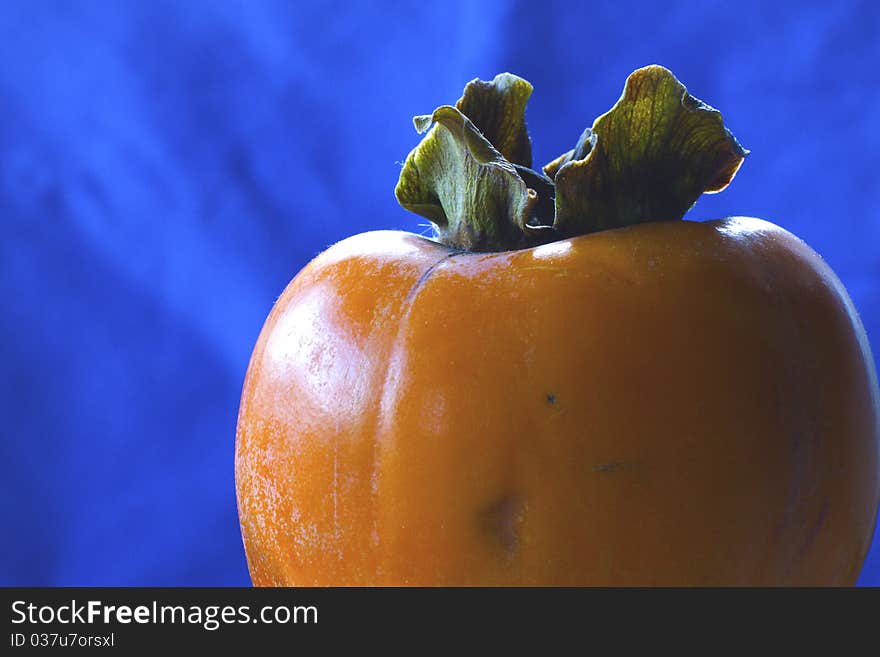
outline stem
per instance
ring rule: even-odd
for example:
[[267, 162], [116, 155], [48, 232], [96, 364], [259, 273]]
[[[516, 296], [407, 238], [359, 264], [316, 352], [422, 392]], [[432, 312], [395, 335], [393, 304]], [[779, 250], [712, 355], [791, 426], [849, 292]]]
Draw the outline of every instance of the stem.
[[525, 124], [525, 107], [533, 86], [517, 76], [503, 73], [490, 82], [472, 80], [455, 106], [442, 106], [429, 115], [414, 118], [416, 130], [427, 135], [406, 159], [395, 193], [402, 206], [433, 221], [440, 242], [457, 249], [472, 251], [504, 251], [583, 234], [646, 222], [681, 219], [703, 192], [719, 192], [729, 184], [748, 153], [724, 126], [719, 112], [693, 97], [668, 69], [658, 66], [648, 66], [631, 73], [619, 101], [582, 133], [575, 147], [544, 167], [542, 174], [531, 169], [531, 144]]

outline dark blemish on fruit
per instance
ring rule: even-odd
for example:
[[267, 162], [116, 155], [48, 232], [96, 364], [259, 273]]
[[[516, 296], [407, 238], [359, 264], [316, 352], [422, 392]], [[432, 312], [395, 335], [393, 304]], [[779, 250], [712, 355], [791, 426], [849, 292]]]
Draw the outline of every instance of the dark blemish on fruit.
[[546, 399], [549, 404], [553, 405], [556, 403], [557, 399], [556, 395], [553, 393], [549, 393], [546, 395]]
[[523, 518], [523, 514], [525, 506], [522, 498], [516, 495], [504, 495], [480, 512], [480, 522], [485, 532], [494, 539], [498, 541], [508, 558], [513, 556], [519, 545], [519, 535], [518, 530]]

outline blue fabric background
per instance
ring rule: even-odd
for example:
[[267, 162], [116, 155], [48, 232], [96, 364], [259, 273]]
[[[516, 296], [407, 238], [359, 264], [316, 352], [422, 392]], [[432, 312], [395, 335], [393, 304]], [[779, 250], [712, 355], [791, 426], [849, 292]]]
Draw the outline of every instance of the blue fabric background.
[[[274, 300], [292, 276], [316, 253], [349, 234], [379, 227], [423, 231], [423, 220], [398, 208], [392, 193], [402, 160], [417, 141], [410, 117], [458, 98], [465, 81], [507, 70], [528, 78], [537, 87], [527, 115], [539, 164], [570, 148], [583, 128], [617, 99], [627, 73], [650, 62], [669, 66], [695, 95], [722, 110], [730, 127], [752, 153], [730, 190], [701, 200], [689, 216], [706, 219], [735, 213], [765, 217], [800, 235], [827, 259], [852, 294], [876, 351], [880, 349], [880, 231], [877, 173], [880, 169], [880, 11], [874, 1], [709, 3], [549, 2], [302, 3], [289, 2], [4, 2], [0, 7], [0, 287], [3, 303], [0, 318], [0, 428], [0, 585], [240, 585], [249, 583], [236, 515], [233, 479], [234, 430], [241, 386], [252, 346]], [[880, 549], [877, 538], [859, 583], [880, 586]]]

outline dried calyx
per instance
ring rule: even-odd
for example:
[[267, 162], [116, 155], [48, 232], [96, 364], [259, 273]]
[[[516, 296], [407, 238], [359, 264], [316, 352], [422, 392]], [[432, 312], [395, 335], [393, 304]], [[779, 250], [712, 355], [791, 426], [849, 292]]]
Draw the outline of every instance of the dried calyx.
[[527, 81], [506, 72], [488, 82], [473, 80], [455, 106], [441, 106], [431, 114], [413, 118], [418, 133], [428, 133], [407, 158], [394, 193], [403, 207], [428, 218], [434, 224], [439, 241], [451, 247], [471, 251], [501, 251], [515, 249], [598, 231], [646, 222], [681, 219], [703, 192], [719, 192], [729, 184], [747, 154], [723, 123], [720, 113], [692, 96], [668, 69], [655, 65], [640, 69], [628, 76], [622, 96], [614, 106], [583, 132], [573, 149], [543, 167], [542, 173], [532, 169], [531, 144], [525, 121], [525, 108], [533, 88]]

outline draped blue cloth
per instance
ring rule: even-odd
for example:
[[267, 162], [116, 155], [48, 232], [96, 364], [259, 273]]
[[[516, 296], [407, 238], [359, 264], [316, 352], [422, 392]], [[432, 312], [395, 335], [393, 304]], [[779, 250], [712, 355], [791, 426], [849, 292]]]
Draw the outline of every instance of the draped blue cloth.
[[[880, 350], [880, 72], [880, 9], [871, 1], [772, 3], [749, 0], [730, 3], [541, 2], [344, 3], [243, 1], [239, 2], [8, 2], [0, 5], [0, 283], [0, 359], [5, 374], [0, 378], [0, 526], [3, 530], [0, 585], [241, 585], [249, 582], [237, 519], [233, 477], [234, 435], [240, 390], [251, 349], [271, 305], [292, 276], [321, 249], [350, 234], [380, 227], [422, 231], [426, 221], [399, 208], [392, 194], [402, 160], [418, 140], [410, 118], [457, 99], [465, 82], [509, 70], [530, 80], [536, 87], [527, 115], [539, 164], [572, 147], [581, 130], [616, 101], [627, 73], [650, 62], [669, 66], [697, 97], [722, 110], [731, 129], [752, 153], [732, 186], [722, 194], [703, 197], [689, 216], [700, 220], [741, 213], [770, 219], [800, 236], [825, 257], [849, 290], [875, 347]], [[880, 548], [876, 539], [859, 583], [880, 586]]]

